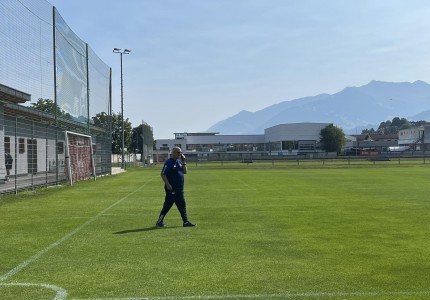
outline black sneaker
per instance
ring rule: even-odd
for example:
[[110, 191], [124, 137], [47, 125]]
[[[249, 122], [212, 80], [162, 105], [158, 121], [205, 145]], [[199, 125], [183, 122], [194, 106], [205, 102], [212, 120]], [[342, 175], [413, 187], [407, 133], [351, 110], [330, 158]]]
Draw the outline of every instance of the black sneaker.
[[160, 228], [166, 228], [167, 227], [164, 223], [160, 222], [157, 222], [155, 225], [155, 227]]
[[183, 222], [183, 227], [194, 227], [197, 225], [192, 223], [188, 221], [184, 223]]

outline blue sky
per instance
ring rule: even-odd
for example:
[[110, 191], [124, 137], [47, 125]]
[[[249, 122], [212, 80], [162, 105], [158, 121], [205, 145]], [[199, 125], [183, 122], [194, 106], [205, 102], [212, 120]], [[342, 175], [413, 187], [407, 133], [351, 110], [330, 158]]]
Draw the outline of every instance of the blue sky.
[[335, 93], [348, 86], [361, 86], [372, 80], [399, 82], [421, 80], [430, 82], [430, 1], [424, 0], [178, 0], [49, 0], [58, 10], [67, 23], [79, 37], [90, 45], [100, 58], [113, 69], [113, 111], [120, 112], [120, 55], [111, 53], [114, 47], [132, 49], [131, 55], [124, 56], [123, 66], [124, 80], [124, 115], [137, 127], [143, 120], [153, 126], [155, 138], [172, 138], [174, 132], [195, 132], [204, 131], [214, 124], [243, 110], [255, 111], [279, 102], [322, 93]]

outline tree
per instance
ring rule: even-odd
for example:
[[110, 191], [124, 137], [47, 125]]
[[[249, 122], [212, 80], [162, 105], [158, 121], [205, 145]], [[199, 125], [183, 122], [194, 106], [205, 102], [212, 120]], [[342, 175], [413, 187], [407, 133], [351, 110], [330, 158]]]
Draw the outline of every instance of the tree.
[[391, 126], [393, 126], [400, 127], [402, 124], [402, 122], [400, 118], [398, 117], [394, 117], [391, 122]]
[[107, 113], [103, 112], [96, 114], [93, 118], [92, 116], [93, 125], [98, 127], [108, 129], [110, 122], [110, 117]]
[[[112, 116], [112, 153], [118, 154], [122, 153], [122, 117], [120, 113], [117, 114], [113, 113]], [[131, 123], [128, 118], [124, 120], [124, 146], [128, 151], [132, 150], [131, 138], [132, 134], [132, 127]]]
[[145, 156], [152, 154], [152, 152], [154, 141], [153, 132], [152, 127], [145, 123], [141, 124], [137, 127], [133, 128], [132, 133], [132, 146], [136, 153], [141, 153], [141, 155], [143, 150], [142, 161]]
[[53, 114], [54, 116], [56, 113], [57, 117], [68, 119], [71, 120], [74, 118], [71, 115], [63, 110], [57, 105], [55, 103], [53, 100], [47, 99], [39, 98], [37, 102], [35, 103], [31, 103], [31, 107], [37, 110]]
[[320, 138], [321, 148], [323, 149], [327, 152], [335, 152], [339, 153], [341, 150], [346, 141], [345, 135], [342, 129], [337, 127], [332, 124], [330, 124], [321, 130], [320, 134], [321, 140]]
[[373, 130], [375, 129], [373, 128], [369, 129], [363, 129], [361, 133], [362, 134], [373, 134], [377, 131]]
[[389, 120], [380, 123], [380, 124], [377, 130], [375, 132], [372, 127], [372, 129], [366, 129], [362, 130], [362, 134], [368, 133], [387, 134], [397, 134], [400, 130], [421, 126], [427, 123], [425, 122], [427, 121], [409, 121], [405, 118], [394, 117], [391, 121]]
[[427, 124], [428, 123], [424, 120], [420, 120], [422, 121], [412, 121], [408, 122], [410, 123], [412, 127], [417, 127], [422, 126]]

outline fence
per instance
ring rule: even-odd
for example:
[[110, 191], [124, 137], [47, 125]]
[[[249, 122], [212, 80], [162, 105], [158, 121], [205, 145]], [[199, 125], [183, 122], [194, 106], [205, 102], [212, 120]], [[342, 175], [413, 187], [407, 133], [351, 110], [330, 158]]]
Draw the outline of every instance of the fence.
[[[141, 159], [141, 155], [140, 154], [130, 153], [125, 153], [124, 158], [125, 168], [144, 167], [149, 166], [151, 161], [147, 160], [142, 161]], [[111, 155], [112, 163], [112, 167], [121, 167], [122, 165], [122, 154], [113, 154]]]
[[[83, 42], [64, 21], [60, 14], [51, 4], [44, 0], [0, 0], [0, 142], [0, 180], [0, 193], [13, 191], [43, 185], [56, 184], [66, 179], [64, 171], [64, 134], [66, 130], [92, 136], [94, 154], [94, 160], [97, 175], [111, 173], [111, 69], [96, 54], [87, 43]], [[46, 99], [53, 106], [46, 112], [39, 112], [27, 105]], [[8, 153], [12, 156], [13, 164], [6, 164]]]
[[233, 159], [228, 160], [224, 159], [220, 160], [200, 160], [187, 157], [188, 165], [190, 167], [197, 167], [232, 168], [290, 168], [323, 167], [327, 168], [334, 167], [370, 167], [374, 166], [381, 167], [399, 166], [426, 165], [428, 166], [430, 161], [430, 155], [417, 154], [412, 156], [403, 156], [383, 157], [376, 159], [373, 157], [348, 157], [342, 156], [334, 158], [312, 158], [304, 156], [288, 157], [281, 158], [249, 159], [245, 159], [241, 160]]

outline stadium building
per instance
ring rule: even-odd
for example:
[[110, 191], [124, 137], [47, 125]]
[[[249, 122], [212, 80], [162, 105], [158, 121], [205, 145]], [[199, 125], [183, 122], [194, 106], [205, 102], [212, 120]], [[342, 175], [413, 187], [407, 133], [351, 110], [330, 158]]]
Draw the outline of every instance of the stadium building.
[[162, 161], [167, 157], [169, 152], [173, 147], [178, 146], [182, 148], [183, 152], [199, 159], [217, 160], [226, 159], [241, 159], [246, 160], [253, 159], [266, 158], [272, 156], [303, 155], [320, 155], [325, 152], [320, 148], [320, 131], [331, 123], [293, 123], [291, 124], [282, 124], [264, 129], [264, 134], [258, 135], [221, 135], [215, 132], [195, 133], [174, 133], [175, 139], [161, 139], [156, 141], [156, 149], [154, 152], [154, 162]]

